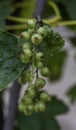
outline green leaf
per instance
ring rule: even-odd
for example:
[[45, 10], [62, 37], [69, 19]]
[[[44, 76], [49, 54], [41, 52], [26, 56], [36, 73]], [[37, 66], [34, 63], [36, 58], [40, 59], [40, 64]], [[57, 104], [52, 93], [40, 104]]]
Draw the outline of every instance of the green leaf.
[[7, 0], [5, 1], [0, 1], [0, 22], [1, 20], [0, 25], [1, 28], [0, 29], [5, 29], [5, 21], [8, 15], [9, 16], [14, 10], [11, 5], [11, 2], [13, 1], [9, 0], [11, 1]]
[[48, 51], [48, 50], [44, 52], [44, 59], [43, 60], [44, 66], [47, 66], [49, 68], [50, 72], [50, 76], [49, 77], [51, 81], [53, 81], [57, 80], [61, 77], [63, 65], [64, 65], [64, 62], [67, 55], [66, 51], [61, 51], [53, 55], [51, 55]]
[[55, 121], [57, 120], [53, 118], [49, 118], [43, 119], [46, 117], [43, 117], [42, 120], [41, 119], [43, 126], [42, 124], [42, 129], [45, 130], [60, 130], [60, 127], [57, 121]]
[[17, 38], [13, 35], [12, 34], [5, 31], [0, 31], [0, 91], [1, 91], [10, 83], [18, 77], [23, 67], [23, 66], [20, 61], [18, 57], [20, 52], [20, 48], [18, 40], [18, 38]]
[[69, 97], [71, 102], [74, 103], [76, 100], [76, 84], [70, 87], [72, 88], [68, 90], [67, 94]]
[[21, 113], [18, 113], [17, 119], [18, 123], [18, 126], [20, 130], [26, 130], [24, 129], [29, 130], [41, 130], [41, 123], [39, 119], [39, 115], [35, 113], [33, 115], [29, 116], [27, 116]]
[[48, 118], [44, 116], [42, 117], [39, 115], [41, 114], [35, 113], [33, 115], [29, 116], [27, 116], [21, 113], [18, 113], [17, 122], [17, 123], [19, 130], [26, 130], [24, 129], [31, 130], [60, 130], [60, 128], [57, 121], [53, 118]]
[[[45, 47], [44, 44], [42, 45], [43, 49], [44, 54], [46, 52], [47, 54], [48, 52], [50, 56], [56, 53], [62, 49], [64, 45], [64, 41], [60, 34], [57, 32], [53, 31], [50, 27], [50, 25], [48, 30], [46, 26], [47, 32], [47, 37], [45, 39]], [[43, 46], [44, 46], [44, 47], [43, 48]]]

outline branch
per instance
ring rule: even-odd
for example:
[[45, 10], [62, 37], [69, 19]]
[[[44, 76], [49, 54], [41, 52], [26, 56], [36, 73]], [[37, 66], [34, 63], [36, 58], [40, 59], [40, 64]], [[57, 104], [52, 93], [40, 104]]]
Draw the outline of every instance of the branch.
[[15, 80], [12, 86], [9, 99], [9, 104], [7, 117], [6, 117], [4, 125], [3, 130], [13, 130], [15, 118], [16, 113], [17, 109], [18, 97], [19, 99], [20, 86], [17, 81], [18, 80]]
[[42, 17], [46, 3], [46, 0], [37, 0], [35, 11], [33, 16], [35, 17], [39, 17], [38, 16]]
[[2, 92], [0, 95], [0, 130], [2, 130], [3, 126], [3, 109], [2, 96]]
[[[18, 80], [15, 80], [12, 86], [10, 95], [9, 102], [8, 113], [5, 121], [4, 124], [3, 130], [13, 130], [14, 126], [15, 118], [17, 109], [18, 97], [19, 99], [20, 86], [17, 81]], [[38, 16], [42, 16], [46, 1], [47, 0], [37, 0], [37, 2], [34, 15], [36, 18]]]

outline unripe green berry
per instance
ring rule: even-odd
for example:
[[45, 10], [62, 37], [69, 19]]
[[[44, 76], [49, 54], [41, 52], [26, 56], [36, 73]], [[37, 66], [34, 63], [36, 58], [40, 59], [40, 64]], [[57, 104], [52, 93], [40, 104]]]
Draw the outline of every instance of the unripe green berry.
[[23, 42], [22, 49], [23, 50], [32, 48], [31, 47], [31, 46], [29, 42], [25, 42], [24, 44]]
[[28, 33], [31, 34], [34, 32], [34, 29], [28, 29]]
[[50, 72], [48, 68], [49, 67], [45, 67], [41, 69], [41, 75], [45, 77], [49, 76]]
[[34, 97], [36, 93], [36, 91], [32, 88], [29, 87], [27, 91], [29, 96], [32, 97]]
[[32, 55], [32, 53], [30, 49], [24, 49], [23, 52], [27, 57], [28, 58], [30, 58]]
[[45, 111], [45, 107], [46, 107], [44, 102], [40, 101], [39, 101], [35, 104], [34, 108], [36, 112], [44, 112]]
[[27, 57], [24, 53], [23, 55], [22, 53], [21, 58], [22, 63], [28, 63], [29, 61], [29, 57]]
[[25, 104], [27, 105], [32, 104], [32, 100], [31, 97], [30, 97], [27, 95], [26, 94], [24, 101], [25, 99]]
[[47, 34], [47, 30], [43, 27], [40, 27], [37, 31], [37, 33], [42, 35], [44, 38]]
[[34, 111], [34, 107], [33, 104], [31, 104], [26, 107], [26, 108], [28, 112], [33, 112]]
[[25, 31], [21, 33], [21, 37], [26, 41], [30, 39], [30, 34], [26, 31]]
[[41, 60], [43, 57], [43, 53], [42, 52], [38, 52], [36, 55], [36, 60]]
[[43, 68], [43, 63], [39, 61], [39, 62], [36, 63], [36, 67], [39, 69]]
[[21, 102], [18, 107], [18, 109], [22, 112], [23, 112], [25, 107], [24, 106]]
[[26, 82], [26, 80], [24, 78], [20, 77], [19, 76], [18, 81], [20, 85], [24, 85]]
[[30, 116], [32, 113], [32, 111], [28, 111], [26, 107], [25, 106], [24, 113], [25, 115]]
[[32, 43], [36, 45], [40, 45], [38, 44], [42, 43], [43, 40], [41, 35], [39, 34], [34, 34], [31, 39]]
[[39, 79], [36, 79], [35, 83], [35, 87], [39, 89], [39, 88], [43, 88], [44, 87], [46, 83], [45, 79], [41, 78], [37, 78]]
[[36, 22], [36, 20], [35, 19], [31, 19], [27, 21], [26, 20], [25, 24], [28, 28], [33, 29], [31, 28], [35, 28]]
[[49, 96], [47, 92], [45, 91], [44, 91], [40, 94], [40, 98], [41, 100], [46, 102], [47, 101], [48, 101]]

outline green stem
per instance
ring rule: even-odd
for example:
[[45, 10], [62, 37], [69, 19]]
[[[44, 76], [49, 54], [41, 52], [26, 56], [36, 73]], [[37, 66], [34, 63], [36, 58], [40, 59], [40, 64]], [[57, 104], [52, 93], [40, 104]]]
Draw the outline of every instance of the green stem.
[[74, 21], [62, 21], [58, 22], [58, 25], [61, 26], [68, 26], [72, 25], [70, 26], [76, 25], [76, 20]]

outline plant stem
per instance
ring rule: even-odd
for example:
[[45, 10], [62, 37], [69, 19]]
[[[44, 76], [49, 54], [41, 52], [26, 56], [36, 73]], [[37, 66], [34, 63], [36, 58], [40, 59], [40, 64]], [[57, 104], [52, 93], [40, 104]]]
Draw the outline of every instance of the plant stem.
[[3, 108], [2, 97], [2, 93], [0, 93], [0, 130], [4, 129], [3, 128]]
[[27, 7], [32, 6], [33, 6], [33, 3], [29, 2], [18, 2], [12, 5], [14, 8], [21, 8], [29, 6]]
[[8, 30], [22, 30], [26, 28], [25, 25], [26, 24], [21, 24], [23, 25], [9, 25], [5, 28]]
[[71, 26], [69, 25], [73, 26], [71, 25], [76, 25], [76, 20], [74, 21], [59, 21], [58, 24], [60, 26]]
[[28, 19], [25, 18], [22, 18], [13, 16], [8, 16], [7, 19], [15, 22], [26, 23], [24, 22]]
[[59, 9], [56, 4], [55, 2], [51, 1], [48, 2], [48, 3], [53, 9], [55, 13], [56, 17], [58, 17], [59, 21], [61, 18], [61, 17]]

